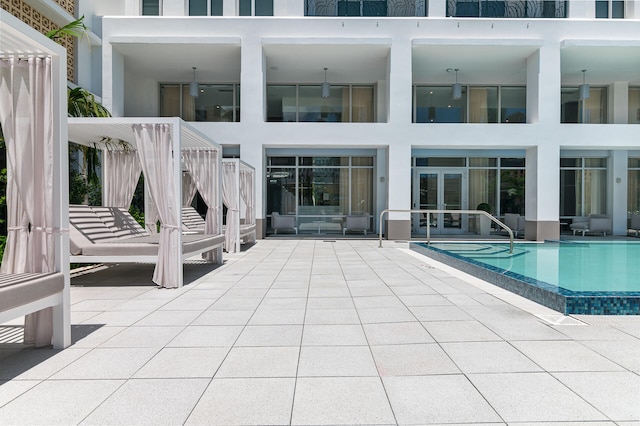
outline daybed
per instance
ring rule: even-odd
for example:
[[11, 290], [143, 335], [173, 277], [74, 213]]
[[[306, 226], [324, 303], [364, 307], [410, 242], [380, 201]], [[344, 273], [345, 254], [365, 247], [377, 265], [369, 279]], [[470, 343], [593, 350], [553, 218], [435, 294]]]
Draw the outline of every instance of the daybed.
[[[204, 253], [203, 257], [210, 262], [222, 263], [221, 220], [221, 171], [222, 147], [205, 136], [179, 118], [148, 118], [114, 117], [110, 118], [69, 118], [69, 141], [102, 148], [104, 161], [103, 168], [104, 178], [103, 205], [121, 208], [120, 213], [113, 209], [108, 209], [103, 213], [112, 216], [100, 218], [103, 224], [93, 223], [98, 228], [94, 239], [82, 242], [82, 254], [74, 255], [73, 262], [157, 262], [152, 281], [162, 287], [181, 287], [183, 283], [183, 260], [197, 253]], [[183, 235], [181, 214], [182, 202], [182, 181], [183, 166], [193, 178], [198, 191], [208, 207], [204, 235]], [[123, 229], [116, 223], [122, 216], [126, 216], [140, 171], [144, 174], [145, 190], [145, 220], [149, 234], [140, 235], [140, 229]], [[156, 234], [158, 220], [160, 224], [160, 233]], [[91, 210], [98, 215], [99, 210]]]
[[24, 343], [63, 349], [71, 343], [70, 312], [70, 298], [67, 225], [68, 183], [66, 132], [66, 50], [8, 13], [0, 13], [0, 31], [2, 39], [0, 46], [0, 126], [3, 130], [7, 155], [7, 239], [0, 272], [0, 324], [25, 316]]
[[[121, 208], [93, 207], [81, 205], [71, 205], [70, 210], [70, 236], [71, 262], [80, 263], [104, 263], [127, 262], [155, 263], [158, 258], [160, 235], [150, 235], [136, 222], [127, 211]], [[214, 235], [197, 234], [182, 236], [182, 261], [190, 257], [222, 246], [224, 241], [224, 234]]]

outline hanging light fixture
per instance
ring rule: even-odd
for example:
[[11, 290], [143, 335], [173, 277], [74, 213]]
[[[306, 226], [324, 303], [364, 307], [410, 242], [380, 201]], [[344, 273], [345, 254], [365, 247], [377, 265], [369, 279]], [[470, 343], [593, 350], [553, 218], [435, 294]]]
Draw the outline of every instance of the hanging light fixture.
[[455, 82], [452, 86], [452, 99], [455, 100], [460, 100], [462, 97], [462, 86], [458, 81], [458, 74], [459, 68], [451, 69], [453, 68], [449, 68], [445, 71], [450, 72], [454, 71], [455, 73]]
[[327, 80], [327, 72], [328, 68], [324, 66], [325, 79], [321, 86], [321, 94], [322, 98], [328, 98], [330, 95], [330, 85]]
[[197, 81], [196, 80], [196, 76], [195, 71], [196, 73], [196, 67], [192, 67], [193, 71], [193, 80], [190, 84], [189, 86], [189, 90], [190, 96], [194, 97], [198, 97], [199, 95], [199, 86]]
[[590, 85], [586, 83], [586, 69], [582, 69], [583, 77], [583, 82], [584, 83], [579, 86], [579, 100], [583, 101], [584, 100], [588, 99], [590, 96]]

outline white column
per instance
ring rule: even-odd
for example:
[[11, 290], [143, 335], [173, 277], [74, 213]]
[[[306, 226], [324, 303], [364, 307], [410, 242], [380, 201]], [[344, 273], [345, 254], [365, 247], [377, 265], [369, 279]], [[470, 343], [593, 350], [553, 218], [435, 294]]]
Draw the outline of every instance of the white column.
[[437, 17], [441, 18], [446, 17], [446, 8], [447, 0], [425, 0], [428, 7], [427, 15], [430, 17]]
[[[265, 62], [260, 37], [243, 37], [241, 49], [241, 72], [240, 76], [241, 94], [240, 104], [241, 108], [241, 121], [246, 124], [251, 123], [259, 126], [266, 120], [265, 75]], [[264, 179], [265, 175], [262, 143], [258, 138], [242, 143], [240, 147], [241, 159], [255, 168], [256, 180], [256, 238], [263, 238], [266, 229], [264, 207], [266, 197]]]
[[627, 204], [628, 174], [628, 150], [612, 150], [609, 168], [609, 182], [613, 183], [609, 186], [611, 190], [609, 215], [610, 214], [612, 218], [612, 230], [614, 235], [626, 235], [627, 229], [627, 212], [628, 208]]
[[625, 19], [639, 19], [640, 17], [640, 0], [626, 0], [625, 3]]
[[106, 107], [111, 113], [115, 117], [124, 115], [124, 58], [121, 54], [113, 50], [109, 40], [103, 40], [102, 50], [103, 54], [102, 59], [102, 105]]
[[568, 10], [567, 17], [571, 19], [591, 19], [595, 18], [595, 0], [570, 0], [568, 3]]
[[608, 93], [609, 91], [608, 101], [611, 106], [609, 109], [609, 123], [618, 124], [628, 124], [628, 91], [629, 87], [628, 82], [614, 82], [609, 87]]
[[556, 124], [560, 122], [561, 88], [561, 79], [560, 46], [557, 44], [548, 44], [543, 46], [527, 58], [527, 123], [535, 123]]
[[188, 15], [187, 6], [188, 3], [183, 0], [161, 0], [162, 10], [162, 16], [183, 16]]
[[525, 238], [530, 240], [559, 239], [559, 234], [560, 152], [559, 145], [552, 143], [546, 143], [526, 149], [526, 168], [525, 201], [526, 217]]
[[[407, 39], [395, 39], [391, 47], [388, 62], [388, 83], [387, 87], [389, 112], [388, 117], [389, 126], [403, 128], [411, 124], [412, 116], [411, 111], [412, 85], [412, 68], [411, 41]], [[388, 209], [411, 210], [411, 148], [411, 143], [399, 135], [395, 140], [390, 141], [389, 150], [387, 187], [388, 191]], [[409, 239], [411, 230], [409, 213], [389, 213], [386, 230], [388, 239]], [[401, 135], [401, 131], [394, 134]]]
[[236, 2], [238, 0], [223, 0], [223, 16], [235, 16], [239, 13], [237, 13]]

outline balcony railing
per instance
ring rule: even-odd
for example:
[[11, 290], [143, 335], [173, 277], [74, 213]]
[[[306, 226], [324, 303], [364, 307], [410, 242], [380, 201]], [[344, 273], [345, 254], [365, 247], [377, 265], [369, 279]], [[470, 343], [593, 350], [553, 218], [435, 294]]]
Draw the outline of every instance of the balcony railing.
[[567, 14], [567, 1], [527, 0], [447, 0], [447, 16], [454, 17], [479, 17], [502, 18], [566, 18]]
[[426, 0], [306, 0], [306, 8], [305, 12], [306, 16], [326, 16], [333, 17], [338, 16], [383, 17], [399, 17], [426, 16]]

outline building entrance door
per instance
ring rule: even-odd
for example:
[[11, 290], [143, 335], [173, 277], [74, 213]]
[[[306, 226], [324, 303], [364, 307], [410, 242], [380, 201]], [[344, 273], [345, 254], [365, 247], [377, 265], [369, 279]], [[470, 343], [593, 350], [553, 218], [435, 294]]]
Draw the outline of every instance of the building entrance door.
[[[422, 168], [414, 171], [414, 181], [413, 208], [423, 210], [427, 209], [434, 210], [462, 210], [467, 209], [467, 172], [453, 169], [430, 169]], [[458, 213], [445, 213], [443, 214], [432, 214], [430, 218], [431, 234], [449, 234], [467, 232], [467, 218]], [[412, 227], [415, 232], [426, 232], [427, 220], [426, 214], [421, 213], [412, 215]]]

